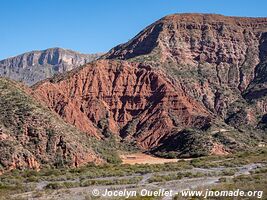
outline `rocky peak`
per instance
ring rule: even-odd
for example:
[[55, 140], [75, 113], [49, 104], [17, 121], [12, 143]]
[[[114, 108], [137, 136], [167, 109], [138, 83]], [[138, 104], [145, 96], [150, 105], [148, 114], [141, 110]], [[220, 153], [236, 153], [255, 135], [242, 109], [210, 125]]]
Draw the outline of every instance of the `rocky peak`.
[[[226, 48], [229, 47], [229, 51], [236, 49], [231, 49], [236, 43], [238, 46], [245, 45], [249, 45], [251, 41], [259, 39], [261, 33], [267, 31], [267, 18], [255, 18], [233, 17], [227, 17], [222, 15], [208, 14], [175, 14], [164, 17], [146, 28], [130, 41], [124, 44], [118, 46], [111, 50], [105, 57], [108, 58], [112, 58], [127, 59], [150, 53], [154, 50], [160, 50], [163, 59], [169, 58], [171, 57], [183, 63], [189, 62], [189, 59], [205, 61], [218, 63], [226, 60], [223, 55], [235, 53], [235, 51], [227, 52], [222, 51]], [[219, 58], [215, 60], [213, 55], [206, 55], [204, 50], [216, 53]], [[228, 43], [228, 47], [223, 45]], [[231, 61], [229, 57], [228, 59], [229, 63]], [[183, 59], [187, 57], [187, 61]]]
[[29, 85], [31, 85], [41, 80], [51, 77], [56, 74], [65, 72], [91, 61], [96, 59], [102, 54], [83, 54], [70, 50], [59, 48], [50, 48], [45, 50], [39, 51], [33, 51], [22, 54], [18, 56], [13, 57], [0, 61], [0, 76], [4, 76], [19, 81], [21, 81]]

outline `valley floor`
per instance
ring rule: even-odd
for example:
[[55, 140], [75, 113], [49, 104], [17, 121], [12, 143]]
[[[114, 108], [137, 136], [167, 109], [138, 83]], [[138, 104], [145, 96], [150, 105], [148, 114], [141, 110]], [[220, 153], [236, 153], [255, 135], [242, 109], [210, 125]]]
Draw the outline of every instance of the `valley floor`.
[[[265, 197], [267, 182], [266, 178], [267, 174], [267, 148], [260, 148], [250, 152], [245, 152], [233, 155], [221, 156], [214, 156], [191, 159], [192, 160], [179, 160], [168, 163], [160, 164], [142, 164], [128, 165], [133, 163], [126, 160], [128, 159], [133, 160], [137, 158], [136, 162], [141, 160], [145, 161], [148, 159], [157, 159], [146, 155], [140, 154], [136, 154], [124, 156], [124, 163], [128, 162], [127, 164], [98, 166], [91, 165], [77, 169], [53, 170], [43, 170], [39, 172], [29, 171], [20, 172], [16, 171], [0, 176], [0, 199], [28, 199], [45, 200], [49, 199], [54, 200], [77, 200], [100, 199], [105, 199], [103, 196], [106, 190], [115, 191], [137, 191], [137, 195], [144, 188], [150, 191], [159, 190], [172, 190], [174, 194], [186, 189], [197, 190], [204, 190], [208, 189], [219, 190], [234, 190], [238, 189], [246, 191], [248, 190], [263, 191], [263, 200]], [[173, 195], [172, 197], [133, 197], [128, 199], [191, 199]], [[110, 197], [107, 199], [126, 199], [126, 197]], [[92, 195], [95, 191], [99, 192], [97, 196]]]

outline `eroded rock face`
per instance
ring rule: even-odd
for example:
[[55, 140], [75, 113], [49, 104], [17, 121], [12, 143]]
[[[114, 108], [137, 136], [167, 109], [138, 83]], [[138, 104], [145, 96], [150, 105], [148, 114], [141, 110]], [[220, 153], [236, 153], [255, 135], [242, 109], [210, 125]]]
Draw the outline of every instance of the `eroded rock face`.
[[34, 92], [39, 99], [45, 101], [47, 105], [58, 113], [65, 121], [74, 125], [83, 131], [100, 138], [103, 137], [103, 132], [108, 131], [123, 138], [129, 139], [134, 138], [142, 148], [149, 149], [157, 145], [161, 138], [171, 133], [172, 129], [176, 128], [181, 129], [188, 127], [194, 127], [201, 128], [205, 126], [210, 122], [212, 117], [208, 111], [184, 92], [179, 84], [168, 78], [165, 74], [158, 70], [154, 70], [149, 66], [121, 61], [100, 60], [91, 64], [88, 64], [81, 69], [73, 72], [56, 80], [47, 81], [35, 86]]
[[199, 14], [178, 14], [165, 17], [151, 25], [129, 42], [118, 46], [111, 50], [105, 57], [109, 58], [137, 60], [142, 62], [151, 63], [153, 66], [163, 68], [169, 74], [174, 77], [178, 78], [184, 89], [188, 93], [203, 103], [204, 106], [217, 115], [226, 118], [228, 110], [232, 103], [240, 99], [242, 94], [254, 79], [257, 67], [262, 61], [261, 57], [266, 54], [266, 39], [264, 40], [267, 30], [267, 18], [249, 18], [227, 17], [219, 15]]
[[51, 48], [46, 50], [40, 51], [34, 51], [28, 52], [18, 56], [13, 57], [0, 61], [0, 76], [7, 77], [17, 81], [21, 81], [29, 85], [32, 85], [39, 81], [44, 79], [49, 78], [56, 74], [61, 73], [72, 70], [74, 68], [97, 59], [97, 58], [103, 54], [82, 54], [78, 52], [73, 51], [60, 48]]
[[[135, 140], [141, 148], [154, 151], [174, 150], [177, 154], [199, 155], [198, 148], [202, 145], [206, 145], [201, 154], [212, 153], [225, 154], [234, 150], [256, 144], [258, 140], [251, 139], [251, 134], [258, 131], [259, 120], [266, 111], [266, 101], [263, 97], [252, 104], [249, 100], [249, 95], [259, 87], [264, 89], [259, 92], [265, 95], [264, 82], [266, 75], [265, 64], [266, 46], [265, 33], [267, 29], [267, 18], [245, 18], [227, 17], [219, 15], [193, 14], [180, 14], [165, 17], [146, 28], [130, 41], [114, 48], [101, 58], [116, 59], [117, 61], [102, 60], [83, 67], [63, 76], [43, 82], [35, 86], [35, 94], [54, 110], [66, 121], [91, 135], [101, 138], [114, 134], [125, 140]], [[166, 148], [171, 140], [175, 144], [170, 148]], [[255, 80], [261, 80], [260, 86]], [[126, 62], [117, 60], [128, 60]]]
[[267, 113], [267, 32], [265, 32], [265, 33], [261, 35], [259, 45], [259, 55], [260, 61], [255, 70], [255, 77], [246, 90], [243, 94], [244, 97], [250, 102], [255, 104], [258, 109], [262, 114]]

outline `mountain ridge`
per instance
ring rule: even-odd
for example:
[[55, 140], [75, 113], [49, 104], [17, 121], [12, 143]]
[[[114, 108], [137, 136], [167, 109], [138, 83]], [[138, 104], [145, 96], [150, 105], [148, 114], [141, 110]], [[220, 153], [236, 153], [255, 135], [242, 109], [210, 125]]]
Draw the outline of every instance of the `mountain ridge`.
[[93, 54], [83, 54], [72, 50], [56, 47], [43, 50], [35, 50], [21, 54], [17, 56], [11, 57], [0, 61], [0, 76], [8, 77], [14, 80], [18, 81], [22, 81], [28, 85], [32, 85], [41, 80], [51, 77], [56, 74], [71, 70], [75, 67], [79, 66], [96, 59], [103, 54], [99, 53]]
[[[179, 14], [167, 16], [150, 25], [128, 42], [120, 45], [110, 50], [104, 57], [108, 59], [116, 59], [129, 60], [148, 63], [155, 67], [158, 67], [165, 70], [165, 72], [177, 79], [182, 79], [186, 90], [195, 98], [199, 99], [209, 109], [213, 112], [215, 111], [223, 116], [227, 115], [226, 107], [231, 105], [225, 105], [219, 98], [228, 98], [221, 91], [228, 92], [230, 97], [227, 101], [233, 101], [243, 95], [250, 84], [252, 83], [259, 65], [265, 61], [258, 56], [264, 52], [266, 45], [265, 40], [267, 29], [267, 18], [253, 18], [227, 17], [220, 15], [198, 14], [191, 14], [187, 15]], [[187, 80], [193, 81], [191, 84]]]

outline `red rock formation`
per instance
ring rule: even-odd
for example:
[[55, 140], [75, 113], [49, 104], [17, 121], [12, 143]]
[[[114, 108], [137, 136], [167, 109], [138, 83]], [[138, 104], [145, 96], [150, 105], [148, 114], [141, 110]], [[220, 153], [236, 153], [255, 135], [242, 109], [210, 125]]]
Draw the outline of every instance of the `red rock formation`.
[[[101, 156], [96, 153], [88, 139], [88, 135], [99, 138], [93, 142], [98, 142], [112, 134], [118, 139], [136, 141], [139, 147], [161, 156], [171, 151], [174, 155], [187, 157], [214, 154], [224, 154], [250, 146], [256, 146], [258, 142], [263, 140], [259, 133], [266, 132], [267, 116], [266, 112], [267, 108], [267, 53], [267, 18], [238, 18], [215, 15], [191, 14], [170, 15], [151, 25], [127, 43], [116, 47], [103, 57], [110, 60], [99, 60], [65, 74], [41, 82], [32, 87], [33, 92], [26, 88], [20, 88], [13, 84], [6, 84], [6, 80], [0, 80], [0, 154], [5, 156], [0, 157], [0, 164], [9, 169], [26, 167], [36, 169], [42, 167], [42, 163], [57, 163], [63, 161], [69, 166], [77, 166], [90, 162], [98, 163], [103, 161]], [[77, 127], [80, 131], [65, 123], [55, 115], [54, 111], [68, 123]], [[36, 103], [36, 99], [40, 100], [52, 110], [50, 110]], [[14, 108], [19, 112], [9, 112]], [[110, 59], [120, 59], [128, 61], [112, 60]], [[10, 102], [10, 94], [13, 98]], [[34, 94], [35, 100], [30, 93]], [[49, 129], [53, 132], [52, 137]]]
[[[210, 114], [199, 104], [184, 92], [179, 84], [168, 78], [165, 74], [158, 70], [157, 71], [148, 66], [120, 61], [115, 61], [101, 60], [93, 63], [88, 64], [81, 69], [73, 72], [58, 80], [47, 81], [35, 86], [34, 94], [41, 100], [45, 101], [47, 105], [58, 113], [65, 121], [74, 125], [80, 129], [99, 138], [104, 137], [99, 130], [103, 125], [109, 131], [124, 138], [135, 138], [138, 142], [140, 146], [146, 149], [156, 146], [161, 138], [171, 133], [172, 128], [201, 127], [210, 121]], [[99, 124], [106, 122], [104, 125]]]
[[163, 69], [169, 74], [179, 79], [187, 93], [188, 93], [200, 101], [211, 111], [223, 117], [226, 117], [229, 106], [238, 99], [255, 77], [256, 67], [261, 61], [259, 55], [266, 52], [266, 42], [262, 41], [262, 37], [267, 30], [267, 18], [252, 18], [226, 17], [221, 15], [203, 14], [178, 14], [165, 17], [151, 25], [127, 43], [118, 46], [111, 50], [105, 57], [111, 59], [126, 59], [137, 60], [143, 62], [148, 62]]

